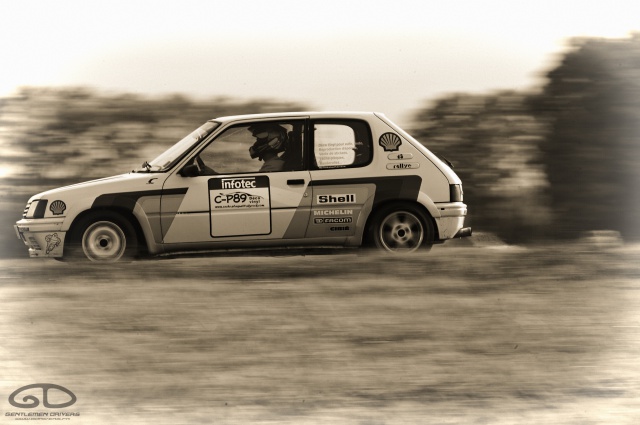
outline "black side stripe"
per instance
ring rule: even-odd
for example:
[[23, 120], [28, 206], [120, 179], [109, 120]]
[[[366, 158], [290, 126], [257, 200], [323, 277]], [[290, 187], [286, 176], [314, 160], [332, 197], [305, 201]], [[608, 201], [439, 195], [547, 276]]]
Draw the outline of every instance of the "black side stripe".
[[311, 180], [310, 186], [356, 185], [363, 184], [375, 184], [376, 188], [374, 202], [374, 206], [378, 205], [389, 200], [406, 200], [417, 201], [422, 180], [421, 176], [398, 176], [396, 177], [362, 178], [352, 179]]
[[141, 197], [151, 196], [172, 195], [183, 195], [187, 193], [188, 188], [176, 188], [178, 189], [157, 190], [130, 192], [115, 193], [109, 194], [104, 194], [97, 197], [92, 205], [92, 208], [117, 207], [126, 209], [128, 211], [133, 211], [136, 203]]

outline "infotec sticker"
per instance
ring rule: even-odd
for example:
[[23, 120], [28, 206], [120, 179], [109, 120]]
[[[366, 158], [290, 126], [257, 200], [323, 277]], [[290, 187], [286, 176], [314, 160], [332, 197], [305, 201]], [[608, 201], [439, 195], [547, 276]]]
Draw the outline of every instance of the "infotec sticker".
[[218, 178], [209, 180], [210, 200], [211, 210], [228, 209], [263, 208], [268, 207], [269, 197], [269, 182], [267, 176], [258, 176], [246, 178]]
[[211, 234], [212, 238], [223, 237], [258, 235], [271, 234], [270, 182], [268, 176], [262, 176], [244, 177], [239, 178], [227, 177], [213, 178], [209, 180], [209, 195]]

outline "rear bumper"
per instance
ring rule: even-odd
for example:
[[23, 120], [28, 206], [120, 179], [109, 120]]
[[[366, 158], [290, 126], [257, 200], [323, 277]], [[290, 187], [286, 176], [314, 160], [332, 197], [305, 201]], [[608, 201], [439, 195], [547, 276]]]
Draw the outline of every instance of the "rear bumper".
[[467, 214], [467, 205], [461, 202], [454, 202], [450, 203], [436, 203], [440, 216], [435, 219], [438, 229], [438, 235], [440, 240], [442, 241], [458, 237], [471, 236], [471, 228], [468, 227], [464, 228], [464, 221]]

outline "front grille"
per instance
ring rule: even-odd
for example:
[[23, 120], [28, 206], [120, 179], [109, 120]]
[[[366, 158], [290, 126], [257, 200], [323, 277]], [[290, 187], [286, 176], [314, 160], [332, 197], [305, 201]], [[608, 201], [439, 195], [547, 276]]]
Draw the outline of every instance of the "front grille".
[[25, 218], [27, 217], [27, 214], [31, 205], [31, 202], [28, 202], [24, 210], [23, 215], [22, 217]]

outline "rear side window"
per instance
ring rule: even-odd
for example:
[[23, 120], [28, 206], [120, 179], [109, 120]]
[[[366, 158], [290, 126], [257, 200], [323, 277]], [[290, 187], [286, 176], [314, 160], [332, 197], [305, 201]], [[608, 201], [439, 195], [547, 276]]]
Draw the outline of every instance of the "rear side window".
[[317, 169], [326, 169], [364, 166], [371, 162], [372, 142], [369, 126], [364, 121], [348, 120], [335, 120], [330, 121], [316, 121], [313, 126], [314, 162]]

